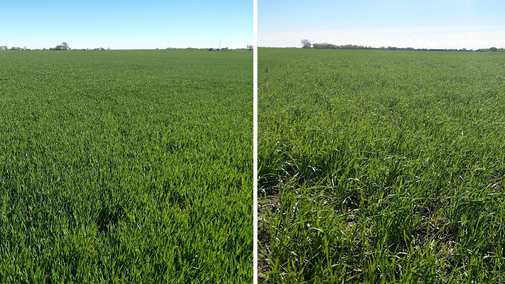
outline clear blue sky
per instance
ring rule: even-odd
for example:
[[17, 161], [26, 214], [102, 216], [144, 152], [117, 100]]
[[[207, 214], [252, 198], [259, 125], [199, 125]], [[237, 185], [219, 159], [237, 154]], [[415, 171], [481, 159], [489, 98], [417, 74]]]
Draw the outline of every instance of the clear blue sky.
[[354, 44], [379, 47], [384, 46], [427, 48], [465, 48], [472, 49], [495, 46], [505, 48], [505, 0], [342, 0], [258, 0], [258, 46], [275, 46], [279, 47], [292, 46], [301, 47], [300, 40], [306, 38], [313, 43]]
[[65, 0], [0, 0], [0, 45], [33, 48], [44, 48], [54, 47], [64, 41], [68, 42], [71, 48], [92, 48], [101, 47], [115, 49], [185, 47], [194, 47], [203, 48], [219, 46], [219, 40], [222, 40], [222, 47], [243, 48], [253, 43], [253, 0], [141, 0], [136, 1], [126, 0], [89, 0], [85, 1]]

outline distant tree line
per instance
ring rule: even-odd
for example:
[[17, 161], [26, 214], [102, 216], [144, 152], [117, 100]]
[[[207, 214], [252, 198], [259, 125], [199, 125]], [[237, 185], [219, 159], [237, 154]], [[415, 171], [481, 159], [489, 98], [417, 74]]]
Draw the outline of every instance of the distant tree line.
[[[55, 47], [39, 49], [30, 49], [26, 47], [20, 48], [22, 47], [13, 47], [9, 48], [6, 46], [0, 46], [0, 50], [41, 50], [45, 51], [48, 50], [52, 51], [57, 50], [57, 51], [66, 50], [71, 50], [68, 43], [67, 42], [63, 42]], [[99, 48], [89, 49], [79, 49], [82, 50], [88, 50], [99, 51], [110, 50], [110, 48], [106, 49], [102, 47]]]
[[[70, 50], [69, 44], [67, 42], [63, 42], [62, 44], [55, 46], [57, 47], [47, 49], [45, 48], [41, 49], [44, 50]], [[14, 47], [8, 48], [8, 47], [4, 45], [5, 46], [0, 46], [0, 50], [32, 50], [28, 48], [26, 46], [22, 48], [20, 47]], [[36, 48], [35, 50], [37, 50]]]
[[9, 48], [6, 46], [0, 46], [0, 50], [30, 50], [25, 47], [21, 48], [22, 47], [14, 47], [14, 46], [10, 48]]
[[[327, 43], [315, 43], [311, 45], [313, 49], [344, 49], [367, 50], [397, 50], [420, 51], [448, 51], [471, 52], [505, 52], [505, 48], [498, 48], [494, 47], [472, 50], [474, 49], [468, 49], [464, 48], [460, 49], [434, 49], [418, 48], [408, 47], [404, 48], [388, 46], [389, 47], [379, 47], [379, 48], [368, 46], [354, 45], [350, 44], [344, 45], [338, 45]], [[311, 48], [307, 47], [307, 43], [302, 43], [302, 48]]]
[[[47, 48], [39, 49], [30, 49], [26, 47], [20, 48], [22, 47], [13, 47], [9, 48], [9, 47], [4, 45], [0, 47], [0, 51], [3, 50], [42, 50], [44, 51], [49, 50], [53, 51], [54, 50], [71, 50], [68, 43], [67, 42], [63, 42], [62, 44], [46, 49]], [[220, 51], [232, 51], [228, 47], [224, 47], [219, 49], [210, 48], [212, 49], [200, 48], [194, 48], [190, 47], [184, 48], [175, 48], [169, 47], [165, 49], [168, 50], [174, 49], [189, 50], [199, 50]], [[100, 48], [89, 49], [91, 48], [79, 49], [72, 49], [74, 50], [90, 51], [88, 50], [96, 51], [101, 51], [110, 50], [110, 47], [106, 49], [102, 47], [98, 47]], [[246, 50], [249, 51], [253, 51], [253, 45], [247, 45]], [[160, 50], [157, 47], [156, 50]], [[146, 50], [148, 49], [144, 49], [142, 50]]]

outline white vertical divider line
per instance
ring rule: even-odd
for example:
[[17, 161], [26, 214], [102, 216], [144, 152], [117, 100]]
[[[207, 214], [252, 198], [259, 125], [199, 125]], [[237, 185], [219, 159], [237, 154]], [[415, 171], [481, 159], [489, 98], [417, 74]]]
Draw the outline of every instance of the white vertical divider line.
[[253, 283], [258, 284], [258, 8], [258, 0], [253, 0]]

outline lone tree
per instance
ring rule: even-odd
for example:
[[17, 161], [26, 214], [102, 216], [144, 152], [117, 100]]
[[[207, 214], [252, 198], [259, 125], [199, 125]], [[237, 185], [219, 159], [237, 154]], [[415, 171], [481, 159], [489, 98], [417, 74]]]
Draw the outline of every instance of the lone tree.
[[310, 41], [306, 39], [303, 39], [301, 40], [302, 48], [308, 49], [306, 48], [311, 48], [311, 43]]
[[70, 48], [69, 49], [69, 44], [67, 42], [63, 42], [61, 45], [64, 49], [65, 50], [69, 50]]

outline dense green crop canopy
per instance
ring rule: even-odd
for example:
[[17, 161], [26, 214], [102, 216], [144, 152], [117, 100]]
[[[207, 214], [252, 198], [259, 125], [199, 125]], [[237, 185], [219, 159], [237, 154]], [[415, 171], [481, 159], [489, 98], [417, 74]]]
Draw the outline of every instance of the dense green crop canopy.
[[252, 281], [252, 100], [252, 54], [245, 52], [172, 51], [77, 51], [57, 52], [45, 51], [0, 51], [0, 282], [5, 283], [239, 283]]
[[259, 154], [260, 212], [260, 277], [271, 282], [307, 283], [448, 283], [496, 283], [505, 281], [505, 211], [505, 54], [441, 52], [259, 49]]

